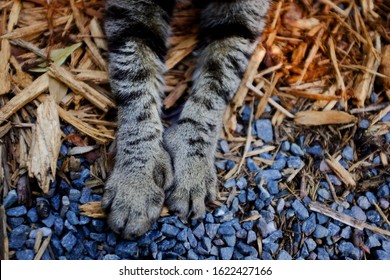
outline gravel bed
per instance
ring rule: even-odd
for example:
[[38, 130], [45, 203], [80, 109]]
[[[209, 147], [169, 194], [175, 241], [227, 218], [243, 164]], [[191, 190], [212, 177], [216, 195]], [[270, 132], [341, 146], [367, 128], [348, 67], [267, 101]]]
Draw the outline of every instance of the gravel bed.
[[[389, 171], [382, 166], [378, 153], [364, 160], [371, 163], [361, 174], [365, 180], [380, 175], [381, 184], [364, 189], [360, 188], [345, 193], [344, 185], [336, 175], [329, 170], [323, 160], [328, 152], [320, 141], [313, 141], [307, 146], [304, 136], [280, 138], [276, 133], [269, 119], [259, 119], [252, 123], [252, 134], [258, 141], [248, 151], [252, 151], [273, 145], [278, 149], [247, 158], [245, 167], [239, 175], [227, 180], [222, 179], [238, 163], [232, 155], [230, 144], [224, 140], [219, 141], [218, 153], [226, 156], [215, 161], [221, 184], [220, 191], [222, 195], [221, 206], [210, 210], [202, 219], [185, 224], [175, 216], [161, 217], [145, 235], [135, 240], [124, 240], [109, 230], [104, 219], [95, 219], [80, 215], [79, 205], [100, 200], [102, 195], [84, 184], [90, 179], [91, 163], [81, 155], [79, 171], [65, 173], [67, 179], [59, 177], [52, 184], [48, 195], [33, 193], [32, 206], [19, 205], [16, 190], [9, 191], [3, 202], [7, 216], [10, 259], [33, 259], [36, 254], [37, 238], [50, 238], [50, 242], [40, 259], [192, 259], [222, 259], [227, 260], [270, 259], [287, 260], [294, 259], [321, 260], [344, 259], [390, 259], [390, 238], [368, 230], [359, 230], [321, 214], [310, 211], [308, 204], [313, 200], [323, 203], [339, 213], [343, 213], [368, 224], [389, 231], [390, 227], [381, 215], [380, 211], [389, 217], [390, 179]], [[339, 152], [339, 163], [347, 168], [362, 158], [356, 146], [346, 145]], [[238, 133], [245, 136], [250, 111], [247, 106], [242, 112], [242, 122], [238, 126]], [[73, 144], [66, 142], [62, 145], [59, 168]], [[356, 128], [363, 133], [369, 124], [368, 120], [361, 119]], [[389, 145], [390, 137], [390, 133], [380, 136], [383, 145]], [[336, 189], [341, 203], [334, 202], [332, 187]], [[315, 186], [307, 190], [307, 194], [302, 194], [301, 186]], [[69, 134], [69, 127], [63, 127], [64, 132]], [[292, 180], [288, 179], [295, 171], [296, 175]]]

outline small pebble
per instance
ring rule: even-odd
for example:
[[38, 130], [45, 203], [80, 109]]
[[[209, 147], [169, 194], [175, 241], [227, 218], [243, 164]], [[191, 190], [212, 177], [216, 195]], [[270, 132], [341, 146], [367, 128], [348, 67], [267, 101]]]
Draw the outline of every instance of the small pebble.
[[70, 232], [69, 232], [62, 238], [61, 242], [62, 246], [66, 249], [67, 252], [71, 252], [74, 246], [76, 245], [77, 241], [76, 237]]
[[286, 251], [285, 250], [281, 250], [278, 255], [277, 258], [277, 260], [292, 260], [292, 258], [290, 254]]
[[376, 205], [378, 202], [378, 201], [375, 195], [371, 192], [366, 192], [365, 195], [370, 203], [371, 203], [372, 206], [374, 206], [374, 202]]
[[115, 254], [121, 258], [124, 259], [128, 259], [131, 257], [136, 257], [138, 252], [137, 242], [123, 241], [117, 244], [115, 248]]
[[359, 128], [366, 129], [369, 127], [370, 123], [367, 119], [361, 119], [358, 124]]
[[287, 166], [290, 168], [297, 169], [301, 168], [304, 164], [304, 163], [301, 159], [300, 157], [296, 156], [292, 156], [288, 158], [287, 162]]
[[18, 197], [16, 192], [15, 190], [11, 190], [11, 192], [10, 190], [5, 198], [4, 197], [3, 204], [4, 208], [6, 209], [10, 207], [18, 201]]
[[161, 232], [165, 235], [169, 237], [176, 237], [180, 231], [180, 229], [174, 226], [167, 224], [163, 224], [161, 230]]
[[360, 208], [364, 210], [367, 210], [371, 205], [366, 196], [359, 196], [357, 200], [357, 202]]
[[350, 239], [352, 235], [352, 231], [350, 226], [346, 226], [348, 227], [343, 228], [340, 235], [342, 237], [345, 239]]
[[281, 150], [285, 152], [288, 152], [289, 151], [291, 146], [289, 142], [287, 141], [283, 141], [281, 146]]
[[272, 142], [273, 140], [273, 127], [271, 121], [267, 119], [260, 119], [256, 121], [255, 124], [256, 129], [258, 138], [262, 140], [266, 143]]
[[329, 232], [329, 230], [323, 226], [321, 225], [316, 225], [316, 228], [313, 234], [314, 237], [317, 238], [323, 238], [327, 236], [328, 236]]
[[257, 238], [256, 234], [253, 230], [249, 230], [247, 235], [247, 239], [246, 243], [249, 244], [257, 240]]
[[44, 219], [42, 221], [43, 225], [44, 224], [48, 227], [52, 227], [56, 218], [56, 216], [50, 213], [49, 216], [48, 216]]
[[258, 173], [255, 178], [256, 185], [257, 184], [259, 184], [262, 178], [267, 182], [272, 181], [278, 180], [282, 178], [282, 175], [279, 170], [266, 169], [268, 170], [263, 170]]
[[323, 155], [323, 150], [321, 146], [319, 145], [316, 145], [306, 148], [306, 152], [314, 156], [318, 157], [322, 157]]
[[379, 223], [381, 221], [381, 217], [379, 213], [375, 210], [370, 210], [366, 212], [367, 219], [371, 222], [374, 223]]
[[342, 154], [343, 158], [348, 161], [353, 161], [354, 159], [354, 150], [351, 146], [347, 146], [343, 149]]
[[323, 248], [318, 248], [317, 251], [317, 259], [320, 260], [330, 260], [330, 258], [328, 252], [325, 252], [327, 251]]
[[367, 241], [366, 244], [369, 248], [373, 248], [381, 246], [381, 244], [378, 239], [374, 236], [370, 236]]
[[200, 222], [202, 223], [198, 223], [200, 224], [194, 228], [192, 232], [193, 232], [194, 236], [195, 236], [199, 239], [200, 239], [204, 236], [205, 232], [205, 228], [203, 222]]
[[334, 236], [334, 235], [338, 234], [341, 228], [335, 224], [331, 222], [328, 225], [327, 230], [328, 228], [329, 234], [330, 236]]
[[302, 225], [302, 232], [306, 235], [308, 236], [313, 233], [316, 228], [316, 215], [313, 213], [311, 213], [308, 219], [305, 220]]
[[16, 259], [19, 260], [33, 260], [35, 255], [33, 250], [27, 249], [23, 250], [20, 250], [16, 251]]
[[360, 221], [366, 221], [367, 217], [363, 210], [359, 207], [357, 206], [353, 206], [351, 209], [351, 216], [355, 218]]
[[28, 218], [31, 223], [36, 223], [39, 219], [36, 209], [37, 208], [32, 208], [28, 210], [27, 215]]
[[317, 247], [317, 243], [311, 238], [309, 238], [305, 240], [305, 243], [309, 252], [315, 251], [313, 250]]
[[382, 250], [378, 250], [374, 253], [377, 255], [378, 260], [390, 260], [390, 252], [389, 252]]
[[70, 189], [69, 194], [69, 200], [74, 202], [78, 202], [79, 201], [81, 196], [81, 192], [79, 190], [75, 189]]
[[228, 189], [236, 186], [236, 182], [235, 178], [232, 178], [228, 180], [224, 183], [224, 188]]
[[388, 197], [390, 194], [390, 187], [387, 185], [383, 185], [378, 189], [377, 193], [378, 197], [383, 198]]
[[249, 170], [249, 171], [254, 172], [256, 172], [260, 170], [259, 166], [250, 158], [247, 158], [247, 159], [246, 163]]
[[227, 141], [225, 140], [221, 140], [220, 142], [219, 140], [219, 145], [223, 153], [225, 154], [230, 152], [229, 146]]
[[303, 220], [307, 219], [309, 216], [309, 214], [307, 210], [303, 204], [298, 200], [296, 198], [292, 204], [292, 206], [295, 211], [297, 215], [298, 219]]
[[26, 214], [27, 212], [27, 210], [25, 206], [23, 205], [21, 206], [14, 207], [12, 208], [8, 208], [6, 211], [7, 216], [10, 217], [20, 217]]
[[301, 148], [300, 146], [295, 143], [294, 143], [292, 144], [291, 145], [290, 150], [292, 154], [294, 154], [296, 156], [304, 156], [304, 152]]

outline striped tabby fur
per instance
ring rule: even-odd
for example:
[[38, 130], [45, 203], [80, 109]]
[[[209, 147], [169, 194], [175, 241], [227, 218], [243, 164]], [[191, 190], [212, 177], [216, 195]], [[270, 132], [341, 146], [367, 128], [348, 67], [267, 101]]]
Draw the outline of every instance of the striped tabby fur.
[[169, 33], [169, 21], [175, 0], [107, 0], [105, 28], [109, 46], [109, 65], [111, 86], [119, 107], [118, 112], [117, 153], [114, 170], [106, 184], [102, 207], [108, 212], [108, 223], [112, 229], [127, 239], [144, 234], [159, 216], [164, 201], [172, 212], [183, 218], [198, 218], [204, 214], [206, 202], [214, 200], [216, 196], [216, 176], [214, 166], [214, 154], [222, 123], [222, 117], [228, 103], [234, 96], [263, 26], [262, 22], [268, 8], [269, 0], [192, 0], [202, 7], [199, 40], [202, 44], [195, 73], [193, 77], [193, 92], [186, 104], [177, 123], [164, 132], [160, 118], [161, 96], [163, 89], [164, 57], [167, 49], [166, 40]]

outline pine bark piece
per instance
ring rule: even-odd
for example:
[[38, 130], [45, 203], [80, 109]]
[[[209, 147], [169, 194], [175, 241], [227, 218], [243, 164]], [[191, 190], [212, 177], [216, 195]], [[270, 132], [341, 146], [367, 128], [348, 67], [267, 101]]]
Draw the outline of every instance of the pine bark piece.
[[30, 177], [34, 177], [37, 179], [39, 186], [46, 195], [48, 193], [50, 182], [55, 180], [57, 161], [61, 143], [61, 133], [58, 113], [56, 104], [52, 98], [47, 98], [43, 103], [38, 106], [37, 111], [37, 119], [33, 129], [33, 138], [31, 148], [29, 154], [28, 169]]
[[47, 74], [43, 74], [38, 78], [29, 86], [22, 91], [5, 104], [0, 110], [0, 124], [1, 124], [20, 109], [33, 100], [46, 90], [48, 89], [49, 83], [49, 78]]
[[337, 111], [301, 111], [296, 114], [294, 121], [299, 124], [303, 125], [312, 126], [324, 125], [335, 124], [345, 124], [354, 122], [358, 121], [356, 117], [345, 112]]

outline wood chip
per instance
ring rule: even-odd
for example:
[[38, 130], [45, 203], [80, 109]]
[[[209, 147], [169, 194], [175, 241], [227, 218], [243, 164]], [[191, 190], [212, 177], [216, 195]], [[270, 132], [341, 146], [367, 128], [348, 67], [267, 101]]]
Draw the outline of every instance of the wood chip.
[[38, 106], [37, 111], [37, 119], [33, 129], [33, 137], [31, 147], [29, 154], [28, 169], [30, 177], [36, 177], [39, 186], [46, 195], [49, 190], [50, 182], [54, 181], [56, 173], [58, 157], [61, 143], [61, 132], [57, 107], [53, 99], [47, 98], [43, 103]]
[[301, 111], [296, 114], [294, 121], [298, 124], [310, 126], [326, 125], [335, 124], [345, 124], [354, 122], [358, 121], [356, 117], [345, 112], [337, 111]]

